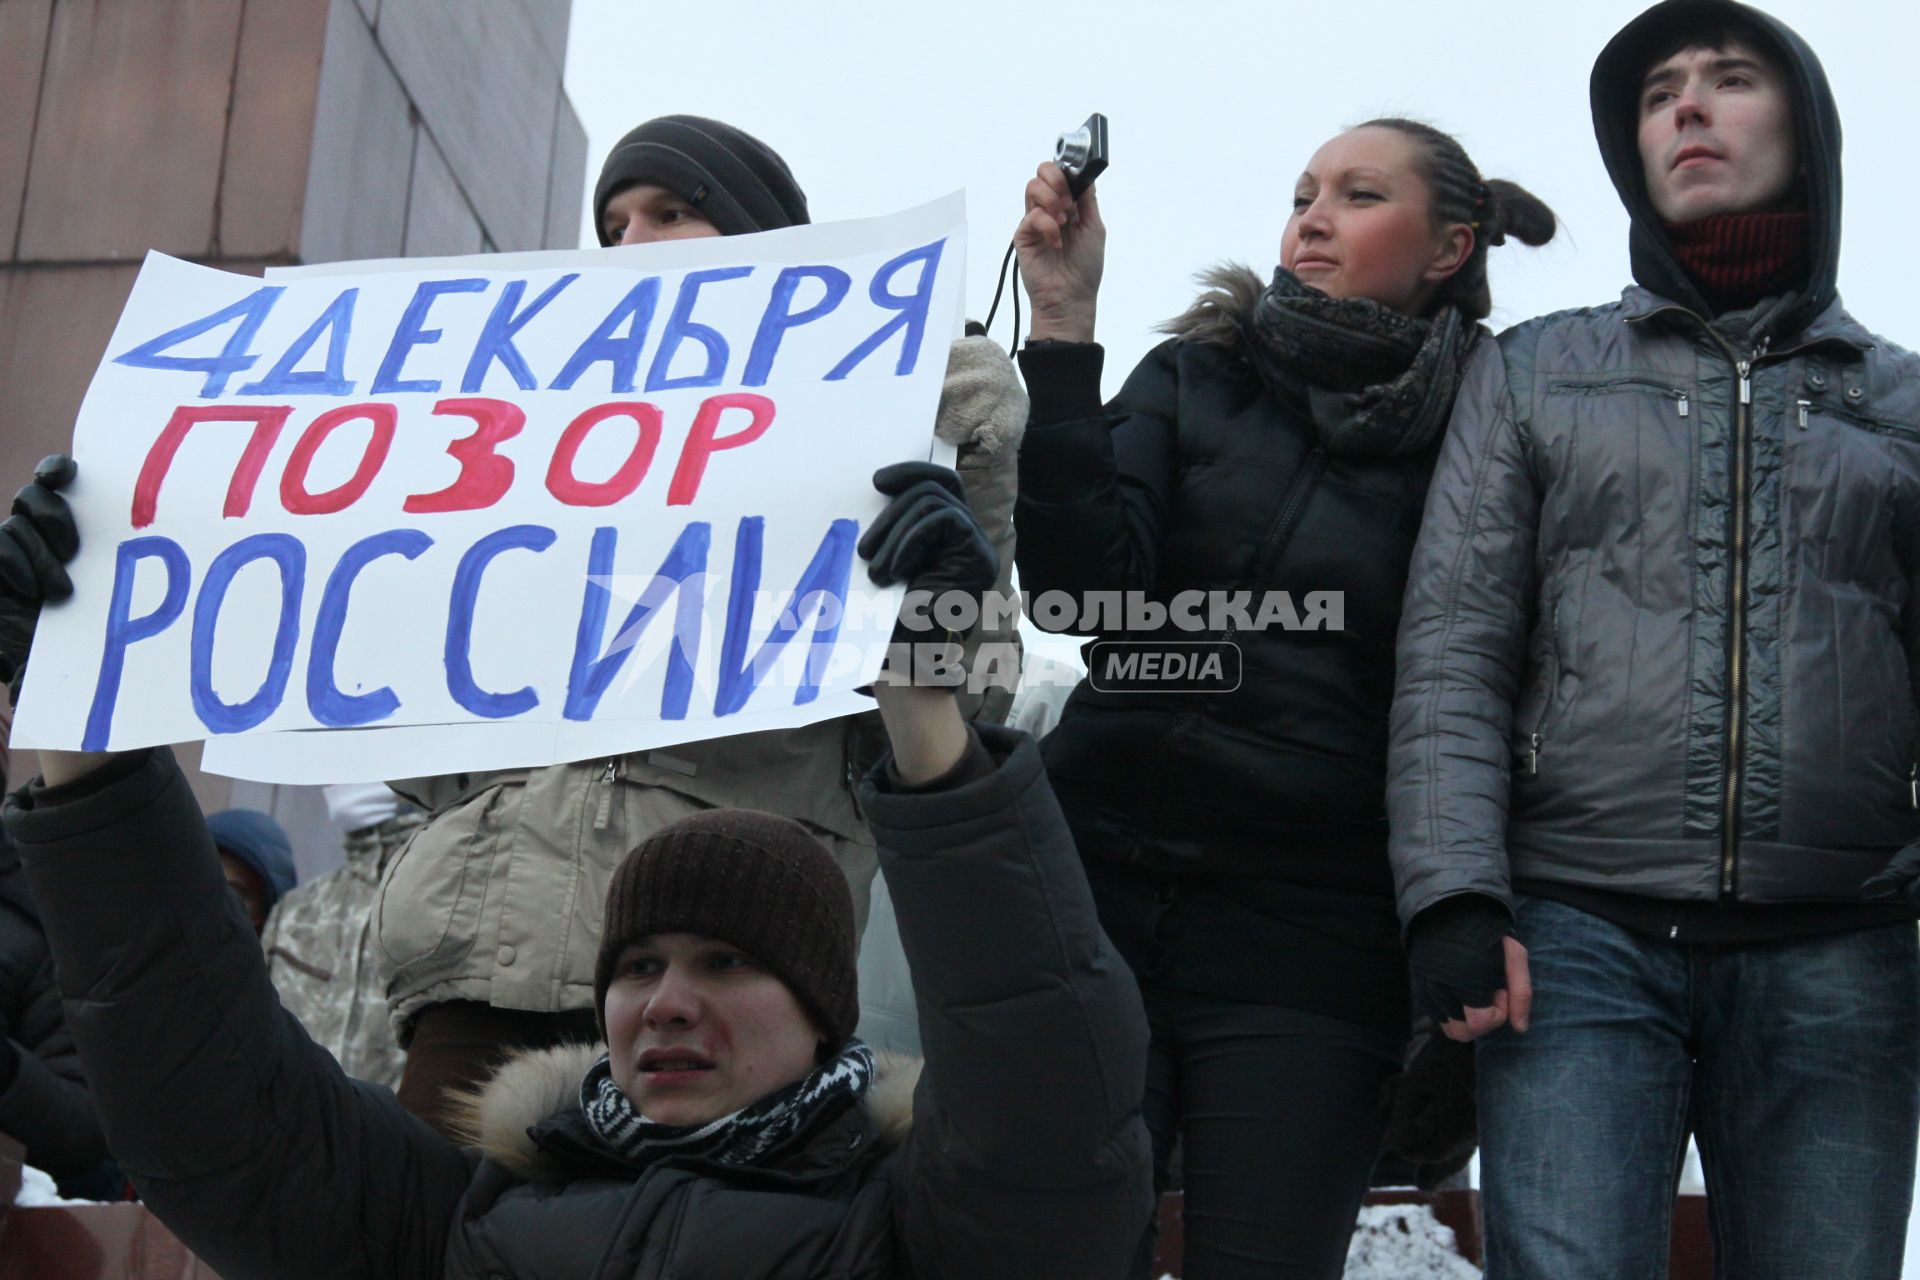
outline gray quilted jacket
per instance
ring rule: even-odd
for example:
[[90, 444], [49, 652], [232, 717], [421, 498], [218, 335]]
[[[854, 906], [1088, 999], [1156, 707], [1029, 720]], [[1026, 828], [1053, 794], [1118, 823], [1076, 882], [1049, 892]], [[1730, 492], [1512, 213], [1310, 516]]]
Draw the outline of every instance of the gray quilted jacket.
[[1389, 775], [1391, 848], [1403, 921], [1443, 898], [1472, 891], [1507, 900], [1512, 877], [1675, 900], [1858, 901], [1862, 882], [1919, 833], [1914, 672], [1920, 667], [1920, 359], [1867, 332], [1838, 305], [1839, 127], [1824, 77], [1804, 44], [1767, 20], [1794, 72], [1814, 241], [1807, 287], [1713, 321], [1648, 209], [1623, 105], [1638, 77], [1630, 25], [1594, 71], [1595, 129], [1633, 222], [1636, 279], [1620, 303], [1532, 320], [1482, 347], [1466, 378], [1430, 492], [1403, 613]]

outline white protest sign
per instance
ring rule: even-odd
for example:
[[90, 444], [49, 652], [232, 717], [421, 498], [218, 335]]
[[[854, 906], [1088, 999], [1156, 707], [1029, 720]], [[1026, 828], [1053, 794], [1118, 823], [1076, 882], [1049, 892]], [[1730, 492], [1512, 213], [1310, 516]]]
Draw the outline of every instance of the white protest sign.
[[959, 195], [889, 218], [630, 248], [299, 268], [263, 281], [149, 256], [75, 424], [79, 478], [67, 493], [82, 532], [73, 599], [43, 611], [13, 737], [18, 746], [101, 750], [206, 737], [208, 767], [248, 778], [317, 782], [534, 765], [804, 723], [871, 707], [855, 690], [877, 672], [901, 593], [873, 589], [853, 545], [882, 504], [870, 476], [886, 463], [928, 456], [949, 341], [960, 332], [965, 208]]

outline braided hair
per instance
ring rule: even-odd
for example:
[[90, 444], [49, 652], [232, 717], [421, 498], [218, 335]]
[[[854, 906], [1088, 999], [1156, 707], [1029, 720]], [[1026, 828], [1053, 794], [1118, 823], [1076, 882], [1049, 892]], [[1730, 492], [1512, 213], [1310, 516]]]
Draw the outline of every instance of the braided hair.
[[1466, 224], [1475, 231], [1475, 246], [1465, 263], [1440, 287], [1432, 306], [1454, 305], [1470, 320], [1484, 319], [1492, 309], [1487, 270], [1487, 251], [1513, 237], [1532, 247], [1548, 243], [1558, 227], [1555, 215], [1543, 201], [1513, 182], [1485, 179], [1456, 138], [1424, 122], [1398, 117], [1383, 117], [1367, 121], [1358, 128], [1382, 128], [1398, 132], [1415, 144], [1418, 168], [1432, 191], [1430, 215], [1435, 230], [1451, 224]]

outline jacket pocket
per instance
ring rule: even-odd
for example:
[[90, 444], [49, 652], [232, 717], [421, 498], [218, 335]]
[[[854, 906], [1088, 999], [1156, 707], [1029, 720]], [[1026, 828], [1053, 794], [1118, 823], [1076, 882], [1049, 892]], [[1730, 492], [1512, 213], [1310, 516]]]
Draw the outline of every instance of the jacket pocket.
[[1548, 395], [1599, 396], [1631, 392], [1648, 392], [1673, 401], [1677, 416], [1686, 417], [1691, 415], [1691, 394], [1684, 388], [1675, 386], [1669, 381], [1657, 377], [1641, 375], [1586, 378], [1572, 377], [1550, 379], [1547, 389]]
[[1545, 623], [1546, 645], [1539, 667], [1539, 678], [1529, 687], [1533, 691], [1516, 709], [1514, 728], [1515, 769], [1522, 777], [1538, 777], [1547, 734], [1559, 696], [1559, 686], [1563, 670], [1560, 655], [1561, 603], [1556, 599]]
[[[506, 831], [511, 830], [525, 783], [511, 782], [498, 784], [444, 812], [419, 830], [390, 866], [379, 898], [378, 927], [381, 950], [396, 967], [455, 964], [471, 951], [477, 938], [489, 880]], [[393, 984], [397, 990], [404, 984], [404, 975]]]
[[1798, 425], [1804, 430], [1812, 417], [1830, 418], [1854, 428], [1885, 437], [1910, 443], [1920, 444], [1920, 426], [1879, 417], [1857, 410], [1850, 409], [1834, 404], [1802, 400], [1796, 402]]

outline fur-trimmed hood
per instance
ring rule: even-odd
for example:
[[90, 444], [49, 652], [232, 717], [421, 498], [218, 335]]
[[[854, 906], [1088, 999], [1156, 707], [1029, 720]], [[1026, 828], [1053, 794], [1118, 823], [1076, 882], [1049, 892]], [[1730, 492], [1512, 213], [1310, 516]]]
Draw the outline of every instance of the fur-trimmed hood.
[[[563, 1171], [554, 1158], [536, 1144], [529, 1131], [543, 1120], [578, 1103], [581, 1082], [606, 1050], [604, 1043], [578, 1043], [522, 1052], [510, 1058], [480, 1087], [454, 1096], [452, 1127], [462, 1143], [517, 1176], [530, 1180], [550, 1180]], [[912, 1125], [912, 1098], [922, 1065], [918, 1058], [877, 1053], [875, 1078], [862, 1100], [883, 1150], [900, 1146]]]
[[1244, 347], [1246, 327], [1252, 320], [1256, 305], [1267, 283], [1247, 265], [1225, 261], [1196, 275], [1196, 280], [1204, 290], [1183, 313], [1161, 324], [1160, 330], [1182, 340], [1209, 343], [1237, 352]]

